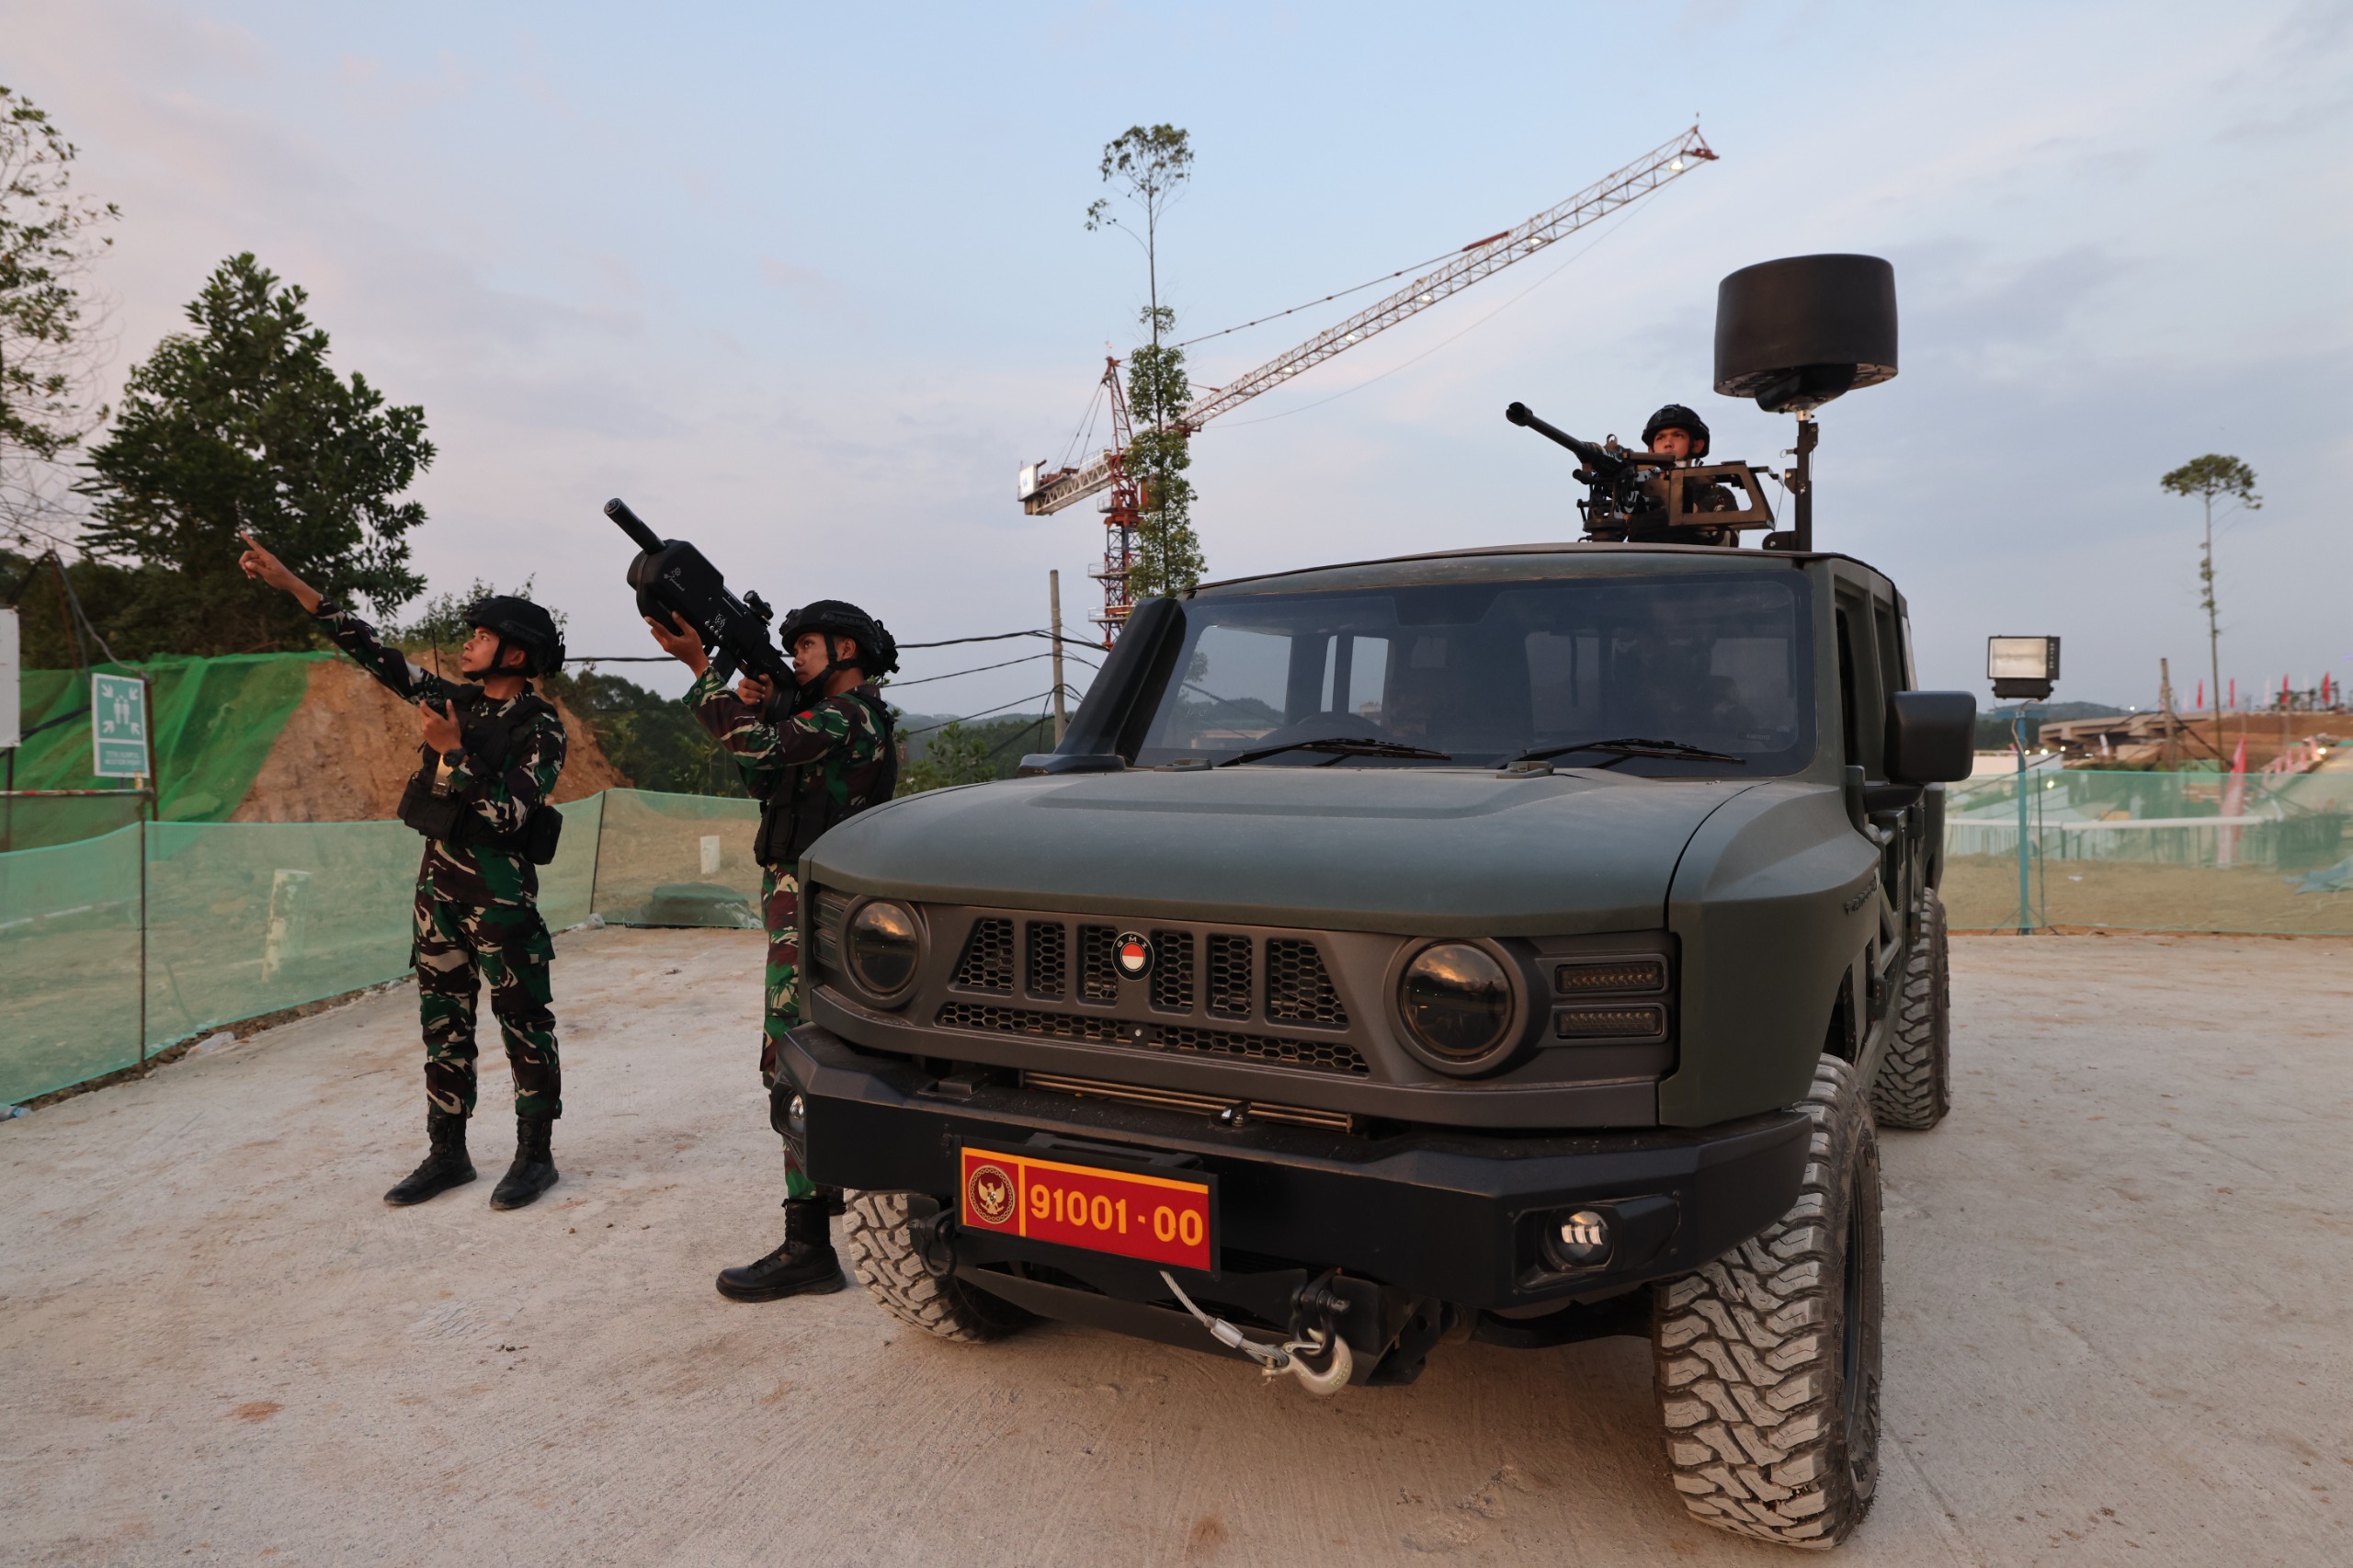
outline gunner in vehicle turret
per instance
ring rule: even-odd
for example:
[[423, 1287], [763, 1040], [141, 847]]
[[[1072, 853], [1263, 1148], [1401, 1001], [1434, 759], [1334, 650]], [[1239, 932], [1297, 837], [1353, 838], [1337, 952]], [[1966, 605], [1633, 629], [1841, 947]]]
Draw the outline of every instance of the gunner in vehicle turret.
[[[1652, 415], [1643, 429], [1643, 444], [1649, 452], [1680, 465], [1705, 462], [1711, 447], [1710, 430], [1702, 418], [1688, 405], [1669, 403]], [[1685, 513], [1711, 513], [1738, 510], [1741, 503], [1721, 483], [1688, 484], [1681, 493]], [[1736, 529], [1686, 527], [1671, 537], [1677, 542], [1736, 547], [1739, 536]]]

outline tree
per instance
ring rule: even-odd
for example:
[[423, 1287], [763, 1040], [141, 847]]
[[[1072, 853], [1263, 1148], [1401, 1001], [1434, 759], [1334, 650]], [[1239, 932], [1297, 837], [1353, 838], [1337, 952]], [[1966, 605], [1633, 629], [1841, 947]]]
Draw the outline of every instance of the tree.
[[415, 597], [425, 585], [408, 567], [407, 534], [426, 520], [422, 504], [396, 499], [436, 457], [420, 406], [392, 406], [357, 372], [347, 382], [327, 364], [329, 336], [305, 315], [306, 290], [281, 282], [248, 252], [222, 263], [185, 312], [196, 331], [167, 336], [131, 375], [111, 436], [90, 455], [90, 476], [78, 487], [97, 504], [83, 546], [93, 554], [160, 569], [172, 577], [181, 653], [228, 653], [312, 645], [310, 622], [290, 598], [248, 585], [235, 566], [238, 530], [248, 530], [332, 599], [367, 598], [381, 615]]
[[2200, 605], [2208, 616], [2214, 723], [2213, 744], [2219, 756], [2222, 746], [2222, 687], [2219, 672], [2219, 621], [2213, 555], [2213, 533], [2216, 500], [2225, 500], [2224, 516], [2236, 509], [2260, 510], [2261, 499], [2254, 491], [2256, 477], [2253, 470], [2237, 457], [2209, 453], [2163, 475], [2161, 488], [2177, 495], [2200, 497], [2203, 506], [2204, 529], [2200, 570]]
[[84, 279], [112, 240], [97, 231], [119, 216], [118, 207], [78, 195], [72, 189], [71, 166], [78, 153], [40, 108], [5, 85], [0, 85], [0, 521], [20, 539], [59, 510], [52, 482], [59, 462], [107, 414], [92, 398], [99, 346], [87, 327]]
[[1115, 214], [1110, 198], [1099, 198], [1087, 209], [1086, 228], [1118, 227], [1142, 245], [1147, 259], [1148, 303], [1139, 315], [1149, 340], [1130, 356], [1129, 403], [1135, 428], [1125, 460], [1143, 493], [1135, 558], [1128, 579], [1136, 597], [1180, 591], [1196, 584], [1206, 565], [1188, 512], [1195, 492], [1183, 472], [1189, 466], [1189, 434], [1180, 417], [1191, 400], [1181, 347], [1164, 347], [1164, 337], [1174, 329], [1175, 312], [1160, 301], [1157, 287], [1156, 235], [1165, 210], [1190, 182], [1193, 156], [1188, 131], [1166, 124], [1132, 127], [1106, 146], [1099, 171], [1102, 181], [1118, 187], [1136, 215], [1125, 220]]
[[921, 756], [905, 769], [898, 792], [911, 794], [938, 789], [987, 781], [996, 777], [987, 739], [966, 732], [961, 721], [951, 721], [930, 734]]

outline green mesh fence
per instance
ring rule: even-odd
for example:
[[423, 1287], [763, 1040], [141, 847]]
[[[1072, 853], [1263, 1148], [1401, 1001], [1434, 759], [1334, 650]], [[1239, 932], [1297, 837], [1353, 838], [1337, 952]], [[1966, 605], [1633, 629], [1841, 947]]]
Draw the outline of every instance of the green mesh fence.
[[142, 829], [136, 825], [79, 843], [0, 854], [0, 1103], [10, 1103], [134, 1063], [140, 1060]]
[[[2353, 934], [2353, 846], [2346, 829], [2353, 809], [2353, 772], [2328, 765], [2314, 772], [2284, 775], [2035, 770], [2026, 782], [2027, 925], [2125, 929], [2311, 935]], [[2020, 924], [2018, 783], [2008, 778], [1975, 780], [1948, 794], [1944, 895], [1950, 923], [1956, 929], [2014, 929]]]
[[[101, 665], [103, 672], [145, 676], [151, 687], [150, 728], [161, 818], [167, 822], [218, 822], [232, 814], [253, 784], [283, 727], [300, 705], [313, 665], [340, 655], [322, 653], [161, 658], [138, 664]], [[88, 675], [80, 671], [27, 670], [21, 676], [22, 722], [27, 734], [14, 759], [13, 789], [20, 790], [88, 790], [126, 783], [92, 775]], [[57, 843], [115, 824], [93, 821], [104, 810], [74, 803], [19, 801], [6, 844], [11, 850]]]
[[[74, 843], [0, 853], [0, 1103], [17, 1102], [124, 1067], [213, 1028], [362, 988], [405, 973], [418, 837], [397, 823], [241, 824], [165, 822], [131, 825]], [[2286, 777], [2036, 771], [2026, 789], [2029, 924], [2157, 930], [2353, 935], [2353, 768]], [[562, 807], [567, 823], [558, 858], [541, 871], [541, 910], [558, 929], [596, 915], [611, 924], [756, 928], [760, 871], [751, 853], [757, 807], [746, 800], [614, 790]], [[1956, 788], [1949, 796], [1944, 893], [1954, 928], [2014, 927], [2018, 911], [2018, 782], [1999, 778]]]
[[[399, 823], [246, 824], [141, 824], [78, 842], [0, 855], [0, 1103], [14, 1103], [117, 1070], [217, 1027], [359, 989], [407, 972], [414, 881], [423, 845]], [[594, 913], [615, 924], [757, 927], [758, 868], [749, 858], [757, 809], [749, 801], [609, 791], [560, 807], [567, 822], [557, 858], [540, 871], [540, 908], [551, 927], [577, 925]]]

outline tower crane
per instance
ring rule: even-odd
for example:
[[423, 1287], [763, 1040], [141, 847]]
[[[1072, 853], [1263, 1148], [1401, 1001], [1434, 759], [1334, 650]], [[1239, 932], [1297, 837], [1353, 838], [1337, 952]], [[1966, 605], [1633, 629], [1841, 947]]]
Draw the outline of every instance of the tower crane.
[[[1696, 126], [1517, 226], [1473, 242], [1428, 273], [1221, 388], [1209, 388], [1178, 416], [1178, 426], [1187, 437], [1198, 433], [1207, 422], [1553, 244], [1716, 157]], [[1130, 582], [1143, 498], [1139, 482], [1125, 467], [1131, 431], [1115, 357], [1108, 357], [1102, 379], [1111, 415], [1111, 445], [1085, 464], [1051, 470], [1041, 461], [1021, 469], [1017, 495], [1027, 515], [1051, 515], [1107, 490], [1105, 551], [1101, 564], [1090, 573], [1104, 585], [1104, 608], [1097, 619], [1109, 646], [1133, 604]]]

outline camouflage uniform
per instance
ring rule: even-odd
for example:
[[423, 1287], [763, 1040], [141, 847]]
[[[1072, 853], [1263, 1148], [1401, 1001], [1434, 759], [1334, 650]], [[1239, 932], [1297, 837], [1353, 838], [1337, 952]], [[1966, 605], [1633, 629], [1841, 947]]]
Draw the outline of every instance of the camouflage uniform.
[[[468, 1117], [475, 1106], [478, 982], [486, 978], [510, 1065], [518, 1118], [552, 1119], [561, 1116], [561, 1075], [551, 1002], [551, 941], [536, 904], [538, 869], [526, 856], [484, 846], [457, 847], [427, 839], [415, 884], [413, 949], [426, 1053], [426, 1089], [432, 1108], [449, 1116]], [[566, 757], [566, 734], [551, 711], [521, 730], [502, 772], [477, 775], [478, 758], [460, 754], [447, 778], [452, 792], [472, 792], [474, 808], [495, 832], [517, 833], [536, 806], [552, 792]], [[460, 717], [506, 715], [520, 698], [494, 704], [476, 687], [451, 682], [424, 670], [379, 641], [372, 628], [349, 611], [322, 601], [315, 618], [333, 641], [404, 702], [428, 701]]]
[[[780, 724], [768, 723], [709, 669], [691, 687], [685, 699], [701, 724], [733, 756], [748, 793], [764, 801], [783, 790], [812, 803], [827, 800], [840, 814], [867, 805], [882, 775], [885, 742], [872, 707], [882, 702], [880, 688], [869, 683], [796, 712]], [[763, 865], [762, 914], [767, 937], [764, 1019], [759, 1065], [763, 1086], [774, 1087], [782, 1040], [801, 1020], [797, 866]], [[800, 1153], [787, 1142], [787, 1198], [805, 1199], [819, 1194], [801, 1168]]]

